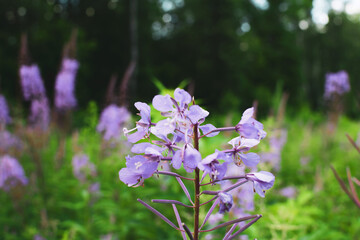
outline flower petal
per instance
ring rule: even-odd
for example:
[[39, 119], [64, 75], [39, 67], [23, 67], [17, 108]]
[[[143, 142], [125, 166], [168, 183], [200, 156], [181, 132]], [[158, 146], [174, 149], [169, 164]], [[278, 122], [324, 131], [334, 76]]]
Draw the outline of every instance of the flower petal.
[[144, 143], [140, 143], [133, 145], [132, 149], [131, 147], [131, 152], [139, 154], [144, 153], [146, 148], [150, 147], [153, 145], [150, 143], [146, 142]]
[[182, 150], [177, 150], [179, 151], [176, 151], [173, 157], [171, 162], [173, 167], [176, 169], [180, 169], [182, 162]]
[[119, 171], [119, 176], [120, 180], [129, 186], [132, 186], [138, 183], [141, 177], [141, 176], [130, 169], [126, 168], [124, 168]]
[[201, 154], [195, 149], [191, 147], [187, 147], [185, 150], [184, 155], [184, 159], [183, 161], [185, 170], [188, 172], [192, 172], [198, 165], [198, 164], [201, 160]]
[[250, 108], [249, 108], [245, 110], [239, 123], [239, 124], [243, 124], [247, 122], [251, 117], [252, 119], [252, 117], [254, 113], [254, 108], [252, 107]]
[[207, 137], [211, 137], [215, 136], [219, 134], [219, 132], [213, 132], [213, 133], [206, 135], [206, 134], [210, 132], [211, 131], [216, 129], [216, 127], [211, 124], [208, 124], [200, 126], [199, 127], [203, 133]]
[[164, 96], [160, 95], [156, 95], [153, 99], [152, 103], [155, 109], [156, 109], [161, 112], [169, 112], [173, 110], [173, 103], [171, 100], [169, 95], [168, 94]]
[[187, 116], [193, 124], [195, 124], [199, 122], [199, 120], [203, 119], [209, 115], [209, 112], [203, 109], [197, 105], [192, 105], [186, 113]]
[[182, 89], [178, 88], [176, 88], [174, 92], [174, 97], [176, 101], [180, 103], [180, 108], [182, 109], [191, 102], [191, 95], [186, 91]]
[[142, 120], [148, 123], [149, 121], [150, 123], [150, 118], [151, 110], [149, 105], [145, 103], [141, 102], [137, 102], [134, 104], [137, 109], [139, 110], [140, 114]]
[[239, 154], [241, 159], [246, 166], [251, 167], [255, 167], [260, 161], [260, 156], [255, 153], [240, 154], [242, 153]]

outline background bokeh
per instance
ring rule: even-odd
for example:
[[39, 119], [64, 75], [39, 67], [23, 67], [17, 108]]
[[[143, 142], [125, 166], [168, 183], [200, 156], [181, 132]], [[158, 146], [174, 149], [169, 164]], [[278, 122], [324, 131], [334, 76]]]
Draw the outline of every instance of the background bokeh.
[[[136, 31], [136, 38], [131, 41], [130, 14], [130, 1], [122, 0], [99, 1], [87, 0], [37, 0], [31, 1], [16, 0], [0, 2], [1, 31], [0, 38], [0, 68], [1, 84], [5, 92], [13, 99], [19, 87], [17, 74], [20, 39], [21, 32], [27, 32], [30, 51], [34, 62], [38, 63], [51, 99], [56, 73], [59, 68], [63, 45], [69, 39], [72, 28], [78, 28], [79, 32], [77, 54], [81, 64], [77, 81], [76, 91], [80, 104], [80, 108], [84, 108], [90, 99], [102, 104], [108, 81], [114, 72], [122, 76], [131, 60], [131, 49], [135, 48], [138, 54], [136, 74], [130, 83], [130, 100], [149, 100], [157, 92], [153, 80], [157, 78], [170, 88], [174, 88], [185, 78], [194, 85], [195, 96], [202, 99], [208, 108], [216, 110], [231, 110], [251, 105], [254, 100], [259, 100], [259, 108], [267, 113], [271, 106], [274, 91], [278, 88], [289, 94], [289, 110], [294, 111], [300, 107], [307, 106], [314, 110], [320, 110], [323, 105], [324, 82], [326, 72], [336, 72], [342, 69], [348, 70], [353, 91], [349, 96], [347, 112], [353, 116], [357, 116], [355, 100], [357, 95], [359, 70], [358, 66], [360, 46], [358, 40], [360, 35], [358, 14], [347, 15], [345, 11], [334, 10], [331, 6], [332, 1], [303, 1], [293, 0], [259, 1], [236, 1], [232, 0], [214, 1], [158, 0], [138, 1], [135, 7]], [[328, 10], [328, 21], [324, 21], [322, 17]], [[324, 2], [318, 7], [317, 2]]]

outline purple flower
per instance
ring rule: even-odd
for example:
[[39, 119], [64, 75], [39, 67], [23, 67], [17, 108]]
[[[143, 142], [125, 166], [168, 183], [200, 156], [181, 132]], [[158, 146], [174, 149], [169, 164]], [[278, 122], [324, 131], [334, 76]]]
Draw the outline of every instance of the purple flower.
[[157, 137], [161, 139], [162, 140], [157, 140], [152, 142], [159, 145], [160, 145], [168, 149], [168, 156], [173, 155], [175, 154], [175, 150], [174, 147], [179, 138], [177, 135], [174, 135], [173, 140], [171, 140], [167, 137], [167, 133], [156, 127], [151, 127], [150, 131], [153, 134]]
[[[136, 124], [136, 128], [132, 129], [133, 130], [128, 130], [124, 127], [124, 133], [127, 137], [129, 142], [134, 143], [135, 143], [142, 139], [146, 135], [149, 133], [149, 129], [151, 125], [151, 110], [149, 106], [145, 103], [139, 102], [135, 102], [135, 107], [139, 110], [141, 118]], [[135, 130], [136, 130], [136, 132], [130, 135], [127, 134], [131, 132]]]
[[0, 188], [5, 189], [3, 190], [8, 191], [13, 187], [19, 184], [26, 185], [28, 184], [28, 180], [25, 175], [24, 171], [22, 167], [16, 159], [9, 156], [9, 155], [5, 155], [0, 158]]
[[246, 174], [247, 179], [253, 182], [253, 185], [254, 189], [259, 196], [264, 197], [265, 190], [267, 190], [271, 188], [274, 184], [275, 178], [273, 174], [269, 172], [263, 171], [259, 171], [261, 172]]
[[84, 183], [89, 175], [94, 176], [96, 175], [96, 172], [95, 165], [89, 161], [89, 157], [85, 154], [78, 154], [74, 156], [72, 160], [73, 172], [74, 176], [80, 181]]
[[174, 93], [174, 98], [170, 97], [170, 95], [166, 95], [164, 96], [160, 95], [156, 95], [153, 99], [152, 103], [155, 109], [161, 112], [162, 116], [169, 117], [174, 120], [173, 124], [177, 123], [179, 127], [184, 127], [187, 129], [191, 128], [191, 125], [200, 122], [208, 116], [209, 112], [208, 112], [197, 105], [192, 105], [188, 110], [188, 106], [191, 101], [191, 95], [184, 90], [177, 88]]
[[38, 234], [37, 233], [34, 237], [34, 240], [47, 240], [45, 238]]
[[100, 187], [100, 183], [98, 182], [94, 182], [96, 183], [91, 184], [88, 189], [89, 192], [95, 194], [99, 193]]
[[269, 162], [273, 168], [277, 171], [281, 170], [280, 169], [281, 157], [281, 153], [284, 145], [285, 145], [287, 138], [287, 130], [285, 129], [276, 129], [276, 130], [272, 132], [270, 139], [269, 138], [270, 151], [265, 153], [261, 154], [261, 159], [265, 162]]
[[37, 98], [32, 100], [31, 107], [31, 114], [29, 118], [30, 123], [36, 128], [43, 130], [47, 130], [50, 122], [50, 110], [47, 98], [45, 97], [40, 97], [42, 98]]
[[20, 139], [10, 133], [11, 132], [5, 131], [0, 131], [0, 154], [8, 152], [11, 148], [14, 148], [14, 150], [19, 151], [20, 151], [22, 147], [22, 143]]
[[240, 206], [242, 206], [243, 210], [244, 211], [248, 211], [246, 212], [253, 211], [254, 209], [254, 192], [252, 187], [248, 184], [243, 184], [245, 185], [242, 185], [238, 194], [238, 197]]
[[350, 88], [349, 77], [346, 71], [340, 71], [336, 73], [326, 73], [325, 90], [324, 96], [327, 100], [328, 99], [335, 94], [342, 95], [350, 91]]
[[0, 128], [1, 130], [1, 125], [6, 125], [6, 124], [11, 122], [11, 118], [9, 114], [9, 111], [8, 106], [6, 100], [4, 96], [0, 94]]
[[19, 70], [22, 88], [25, 100], [29, 100], [34, 98], [43, 97], [45, 96], [45, 90], [42, 78], [41, 79], [40, 71], [37, 65], [35, 64], [29, 66], [25, 65], [22, 65]]
[[296, 188], [291, 186], [287, 186], [289, 187], [282, 188], [280, 191], [280, 195], [281, 195], [287, 198], [295, 198], [296, 194]]
[[231, 194], [224, 192], [220, 192], [218, 195], [220, 200], [220, 204], [219, 213], [221, 214], [227, 212], [229, 212], [231, 208], [233, 205], [233, 199]]
[[[210, 155], [205, 158], [198, 164], [198, 168], [203, 171], [204, 171], [204, 174], [203, 179], [208, 173], [213, 182], [214, 181], [216, 180], [220, 180], [225, 176], [227, 169], [228, 162], [232, 160], [229, 156], [224, 153], [217, 150], [216, 151], [216, 152]], [[225, 160], [226, 161], [221, 164], [220, 165], [219, 159]]]
[[197, 168], [199, 163], [201, 160], [201, 155], [199, 151], [194, 148], [193, 147], [190, 143], [190, 139], [187, 136], [187, 132], [185, 135], [185, 143], [183, 147], [181, 149], [176, 151], [173, 157], [172, 162], [172, 166], [176, 169], [180, 169], [182, 162], [184, 167], [187, 172], [192, 172]]
[[131, 150], [134, 153], [141, 154], [139, 153], [144, 153], [144, 155], [143, 155], [146, 159], [159, 162], [161, 160], [162, 156], [162, 151], [164, 151], [164, 149], [156, 145], [155, 145], [148, 143], [140, 143], [134, 145]]
[[68, 110], [75, 107], [77, 103], [74, 93], [75, 91], [75, 79], [79, 65], [78, 60], [65, 58], [62, 62], [62, 67], [56, 78], [55, 89], [55, 105], [57, 109], [62, 110]]
[[226, 151], [232, 154], [234, 161], [237, 165], [240, 165], [242, 161], [246, 166], [251, 167], [255, 167], [260, 161], [260, 157], [255, 153], [244, 153], [249, 151], [251, 147], [253, 147], [257, 145], [260, 141], [256, 139], [248, 139], [240, 137], [237, 137], [228, 142], [233, 146], [233, 149], [229, 151], [230, 150]]
[[266, 132], [262, 129], [264, 129], [263, 125], [252, 117], [254, 113], [254, 109], [253, 107], [248, 109], [244, 112], [240, 121], [236, 126], [235, 128], [238, 133], [244, 138], [257, 139], [261, 140], [262, 139], [266, 136]]
[[120, 131], [122, 128], [125, 122], [129, 120], [130, 116], [130, 114], [125, 107], [119, 107], [114, 104], [112, 104], [105, 108], [101, 114], [100, 120], [96, 130], [99, 132], [105, 132], [104, 134], [104, 138], [105, 140], [109, 140], [112, 138], [117, 139], [120, 135]]
[[120, 180], [129, 186], [140, 185], [142, 184], [145, 179], [151, 177], [157, 169], [159, 162], [146, 159], [143, 155], [137, 155], [132, 157], [128, 156], [126, 159], [126, 168], [121, 169], [119, 172], [119, 176]]
[[[211, 131], [216, 129], [216, 127], [211, 124], [204, 124], [206, 125], [199, 126], [199, 128], [203, 133], [203, 134], [207, 136], [205, 137], [213, 137], [219, 134], [221, 132], [217, 131], [219, 132], [214, 132], [209, 134], [207, 133], [211, 132]], [[206, 135], [207, 134], [209, 135]]]

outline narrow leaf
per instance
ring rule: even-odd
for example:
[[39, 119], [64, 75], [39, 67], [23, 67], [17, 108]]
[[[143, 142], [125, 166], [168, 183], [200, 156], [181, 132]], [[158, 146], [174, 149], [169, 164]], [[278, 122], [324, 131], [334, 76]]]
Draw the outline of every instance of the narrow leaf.
[[261, 215], [257, 215], [257, 217], [241, 228], [236, 232], [225, 240], [230, 240], [235, 238], [238, 235], [244, 231], [253, 224], [259, 219], [263, 216]]
[[349, 168], [347, 168], [347, 175], [350, 188], [352, 195], [357, 206], [360, 207], [360, 201], [357, 194], [356, 190], [351, 178], [351, 173]]
[[188, 190], [182, 181], [179, 177], [176, 177], [177, 180], [179, 184], [183, 190], [185, 194], [191, 203], [191, 204], [195, 205], [194, 204], [192, 200]]
[[360, 182], [356, 177], [352, 177], [352, 180], [359, 186], [360, 186]]
[[178, 177], [182, 179], [194, 181], [194, 179], [181, 176], [181, 175], [171, 172], [165, 171], [157, 171], [156, 173], [158, 174], [171, 176], [176, 177]]
[[138, 201], [151, 211], [162, 219], [171, 226], [177, 230], [179, 230], [179, 227], [178, 229], [174, 223], [173, 223], [167, 218], [158, 211], [140, 199], [137, 199]]
[[360, 149], [358, 145], [357, 147], [357, 145], [353, 139], [347, 134], [346, 135], [347, 137], [350, 142], [359, 153], [360, 153]]
[[182, 206], [190, 208], [194, 208], [194, 206], [187, 205], [179, 201], [174, 200], [158, 199], [152, 199], [154, 200], [150, 200], [154, 203], [172, 204], [176, 204]]
[[344, 192], [348, 195], [351, 200], [357, 205], [357, 203], [349, 191], [343, 180], [341, 179], [336, 171], [333, 167], [334, 166], [330, 166], [336, 178]]
[[190, 230], [186, 224], [184, 223], [183, 222], [183, 226], [186, 232], [190, 239], [190, 240], [194, 240], [193, 236]]
[[206, 216], [205, 217], [203, 222], [200, 228], [198, 229], [201, 230], [203, 226], [204, 226], [208, 219], [211, 215], [217, 204], [218, 204], [219, 200], [217, 199], [213, 204], [209, 210]]
[[238, 225], [238, 223], [237, 223], [233, 225], [226, 234], [223, 239], [224, 240], [226, 240], [232, 233]]
[[248, 220], [253, 219], [259, 216], [262, 216], [260, 215], [251, 215], [253, 216], [249, 216], [240, 218], [226, 222], [215, 227], [207, 230], [202, 230], [199, 232], [209, 232], [226, 226], [236, 223]]
[[178, 223], [180, 231], [181, 231], [181, 234], [183, 238], [183, 240], [187, 240], [186, 235], [184, 231], [184, 230], [181, 220], [180, 216], [175, 204], [172, 204], [173, 209]]

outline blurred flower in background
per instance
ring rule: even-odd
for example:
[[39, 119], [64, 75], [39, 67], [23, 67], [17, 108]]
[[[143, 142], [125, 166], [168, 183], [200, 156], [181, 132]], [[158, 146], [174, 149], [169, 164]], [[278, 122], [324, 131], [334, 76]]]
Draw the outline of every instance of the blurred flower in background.
[[45, 95], [45, 90], [42, 78], [41, 77], [39, 67], [35, 64], [31, 64], [33, 65], [24, 65], [20, 66], [20, 70], [19, 70], [22, 88], [23, 93], [24, 97], [25, 100], [29, 100], [40, 97], [44, 97]]
[[130, 114], [126, 108], [124, 107], [119, 107], [114, 104], [112, 104], [105, 108], [101, 114], [99, 123], [97, 127], [97, 131], [100, 132], [104, 132], [104, 140], [116, 139], [120, 137], [124, 124], [130, 119]]
[[45, 97], [40, 97], [42, 98], [35, 99], [32, 101], [31, 106], [31, 114], [29, 118], [30, 124], [34, 127], [38, 129], [40, 129], [44, 131], [47, 130], [50, 122], [50, 110], [47, 98]]
[[17, 151], [21, 150], [22, 146], [22, 144], [21, 140], [14, 135], [7, 131], [0, 131], [0, 154], [5, 153], [6, 153], [12, 148], [16, 149], [16, 151]]
[[79, 63], [76, 59], [63, 58], [61, 69], [56, 78], [55, 89], [55, 105], [58, 110], [68, 110], [73, 108], [77, 105], [77, 101], [75, 97], [75, 80], [78, 68], [79, 68]]
[[1, 126], [5, 126], [7, 124], [11, 121], [11, 116], [10, 118], [8, 106], [5, 97], [2, 95], [0, 95], [0, 131], [2, 128]]
[[8, 155], [5, 155], [0, 158], [0, 188], [5, 189], [3, 190], [8, 191], [19, 184], [26, 185], [28, 184], [28, 180], [26, 176], [22, 167], [16, 159]]
[[85, 154], [78, 154], [73, 157], [72, 162], [74, 176], [81, 182], [84, 183], [90, 175], [91, 176], [95, 176], [96, 174], [96, 169], [94, 164], [89, 161], [89, 157]]
[[325, 99], [329, 99], [335, 94], [342, 95], [350, 91], [350, 86], [348, 73], [345, 71], [340, 71], [336, 73], [326, 73], [325, 91], [324, 95]]

